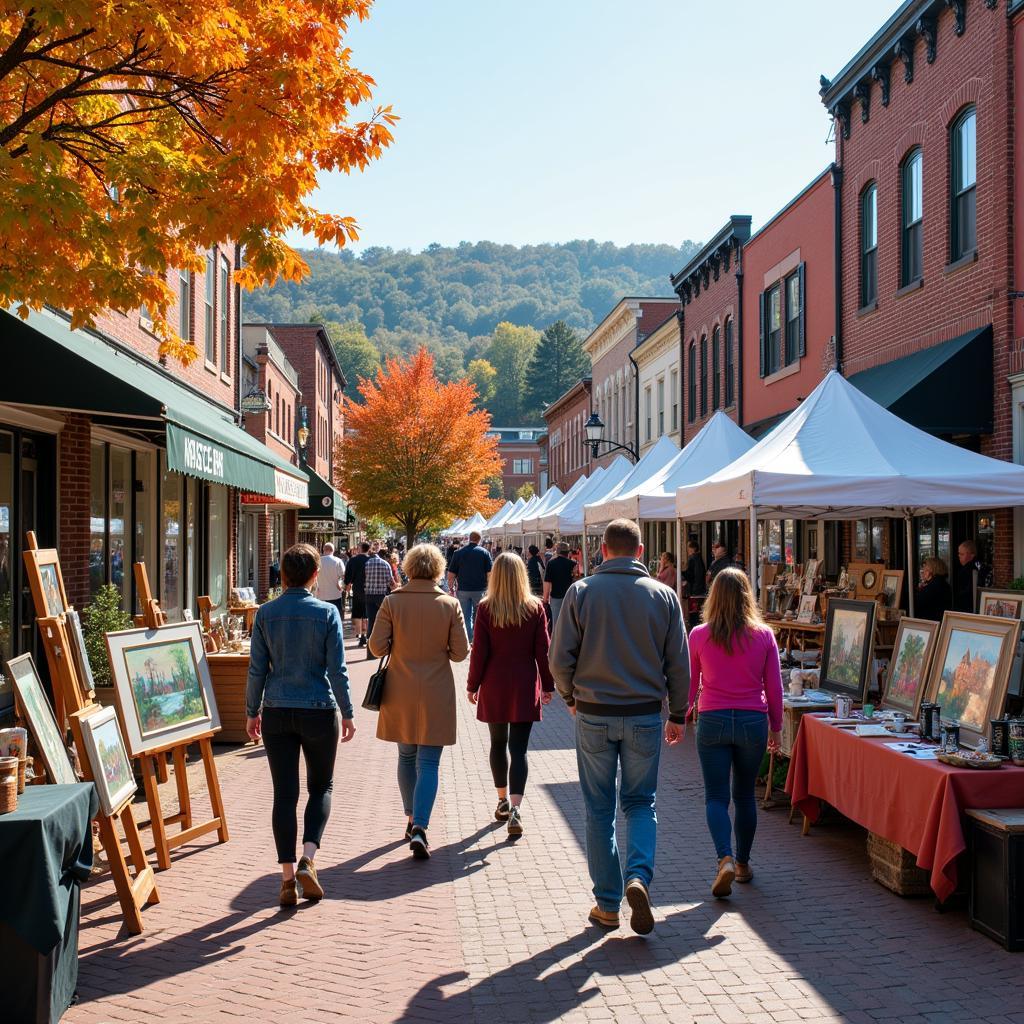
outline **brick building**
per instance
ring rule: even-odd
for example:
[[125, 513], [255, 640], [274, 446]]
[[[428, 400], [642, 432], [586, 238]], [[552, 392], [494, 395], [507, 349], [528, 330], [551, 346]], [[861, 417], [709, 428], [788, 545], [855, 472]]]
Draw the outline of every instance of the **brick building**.
[[742, 377], [738, 370], [739, 321], [742, 316], [739, 283], [742, 272], [742, 249], [750, 234], [751, 217], [734, 215], [670, 281], [682, 304], [679, 326], [684, 352], [682, 375], [685, 411], [683, 432], [685, 443], [692, 439], [715, 411], [721, 408], [738, 423], [742, 422]]
[[[637, 418], [637, 374], [631, 356], [636, 346], [678, 308], [679, 300], [674, 297], [639, 298], [627, 297], [620, 300], [582, 344], [591, 361], [592, 410], [598, 413], [605, 426], [604, 439], [637, 449], [640, 443]], [[610, 451], [593, 460], [595, 465], [608, 465], [618, 453]]]
[[[839, 244], [841, 271], [841, 317], [836, 338], [838, 364], [849, 379], [905, 420], [948, 440], [1005, 460], [1013, 456], [1010, 390], [1011, 352], [1015, 349], [1012, 209], [1014, 205], [1014, 53], [1019, 44], [1020, 25], [1007, 16], [1017, 5], [907, 0], [832, 81], [822, 79], [822, 101], [834, 117], [837, 169], [842, 181]], [[1013, 572], [1013, 517], [1009, 510], [979, 509], [970, 513], [923, 517], [914, 524], [915, 562], [935, 553], [957, 570], [956, 547], [962, 539], [977, 538], [983, 557], [994, 564], [998, 584], [1008, 584]], [[859, 522], [846, 546], [851, 556], [884, 556], [895, 566], [903, 565], [901, 521]]]
[[499, 454], [503, 461], [502, 478], [502, 497], [514, 500], [515, 492], [525, 484], [529, 484], [538, 496], [541, 492], [541, 468], [540, 464], [541, 450], [539, 441], [546, 431], [537, 428], [519, 427], [494, 427], [488, 432], [488, 436], [497, 437]]
[[547, 428], [548, 470], [549, 485], [558, 487], [564, 494], [582, 476], [588, 474], [590, 465], [589, 449], [585, 445], [584, 425], [589, 417], [591, 405], [591, 378], [585, 377], [571, 387], [544, 410], [543, 416]]

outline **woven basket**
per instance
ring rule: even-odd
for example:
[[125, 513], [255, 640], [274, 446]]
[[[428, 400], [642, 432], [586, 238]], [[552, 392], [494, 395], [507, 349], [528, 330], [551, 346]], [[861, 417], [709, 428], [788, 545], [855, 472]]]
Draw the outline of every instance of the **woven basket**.
[[928, 872], [918, 867], [914, 855], [897, 844], [879, 835], [869, 832], [867, 839], [867, 851], [871, 862], [872, 878], [901, 897], [932, 895]]
[[17, 758], [0, 758], [0, 814], [8, 813], [14, 811], [17, 806]]
[[19, 795], [24, 793], [26, 782], [26, 777], [27, 759], [23, 757], [18, 759], [17, 786], [17, 791]]

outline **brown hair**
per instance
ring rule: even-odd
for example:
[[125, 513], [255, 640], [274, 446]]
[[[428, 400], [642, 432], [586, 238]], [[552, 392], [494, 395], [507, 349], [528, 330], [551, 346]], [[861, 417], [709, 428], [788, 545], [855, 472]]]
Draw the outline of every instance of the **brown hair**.
[[925, 559], [922, 564], [922, 568], [926, 568], [936, 577], [944, 577], [948, 575], [948, 568], [946, 564], [942, 559], [933, 556]]
[[521, 558], [507, 551], [497, 556], [488, 579], [488, 593], [481, 603], [487, 606], [491, 623], [497, 628], [513, 627], [521, 624], [541, 606], [539, 600], [531, 594], [525, 565]]
[[604, 530], [603, 541], [611, 556], [636, 556], [641, 546], [641, 536], [639, 528], [636, 523], [629, 519], [622, 518], [611, 521]]
[[321, 560], [316, 548], [304, 542], [293, 546], [286, 551], [282, 557], [280, 567], [281, 577], [287, 587], [305, 587], [320, 569]]
[[748, 632], [762, 625], [763, 621], [755, 601], [752, 588], [746, 574], [737, 568], [727, 567], [716, 576], [703, 607], [702, 619], [709, 627], [711, 640], [729, 654], [733, 654], [733, 643]]

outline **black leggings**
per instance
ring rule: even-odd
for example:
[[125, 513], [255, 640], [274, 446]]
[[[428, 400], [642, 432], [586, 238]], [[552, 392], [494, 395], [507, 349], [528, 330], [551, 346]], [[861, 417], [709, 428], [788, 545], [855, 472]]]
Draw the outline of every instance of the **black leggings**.
[[303, 843], [312, 842], [319, 846], [331, 809], [334, 767], [339, 737], [338, 713], [334, 709], [264, 708], [262, 720], [262, 733], [273, 784], [272, 825], [279, 863], [294, 863], [297, 833], [296, 810], [299, 797], [299, 755], [301, 750], [305, 760], [308, 797], [304, 814]]
[[[495, 788], [508, 788], [512, 795], [524, 795], [528, 775], [527, 750], [533, 722], [521, 722], [523, 723], [499, 724], [492, 723], [488, 725], [491, 741], [489, 760]], [[509, 754], [511, 758], [511, 767], [509, 763]]]

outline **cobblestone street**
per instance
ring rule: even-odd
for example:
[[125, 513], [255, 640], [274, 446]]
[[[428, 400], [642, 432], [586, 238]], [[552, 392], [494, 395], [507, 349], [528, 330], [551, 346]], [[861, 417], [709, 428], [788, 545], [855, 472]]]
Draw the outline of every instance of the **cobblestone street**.
[[[702, 790], [692, 745], [665, 751], [662, 763], [655, 935], [644, 941], [624, 928], [608, 936], [586, 923], [590, 904], [570, 716], [558, 701], [534, 734], [523, 839], [512, 845], [492, 816], [494, 798], [487, 769], [486, 730], [474, 722], [471, 705], [460, 700], [460, 743], [442, 762], [442, 785], [431, 833], [435, 856], [427, 863], [412, 861], [400, 836], [404, 824], [394, 778], [395, 749], [374, 739], [375, 715], [357, 711], [357, 740], [340, 748], [333, 814], [317, 864], [328, 896], [321, 904], [280, 911], [270, 829], [270, 781], [261, 748], [222, 748], [218, 760], [232, 837], [227, 845], [198, 844], [177, 853], [171, 870], [158, 875], [162, 903], [145, 911], [145, 934], [127, 937], [109, 879], [101, 875], [84, 892], [79, 1002], [64, 1018], [72, 1024], [159, 1019], [163, 1024], [244, 1019], [262, 1021], [661, 1021], [736, 1024], [791, 1021], [1024, 1022], [1024, 981], [1020, 960], [970, 929], [962, 909], [939, 915], [928, 900], [901, 900], [871, 881], [861, 830], [832, 822], [803, 839], [781, 806], [762, 815], [753, 861], [757, 878], [727, 901], [713, 901], [708, 893], [714, 858], [703, 820]], [[361, 696], [369, 672], [362, 651], [351, 649], [355, 695]]]

